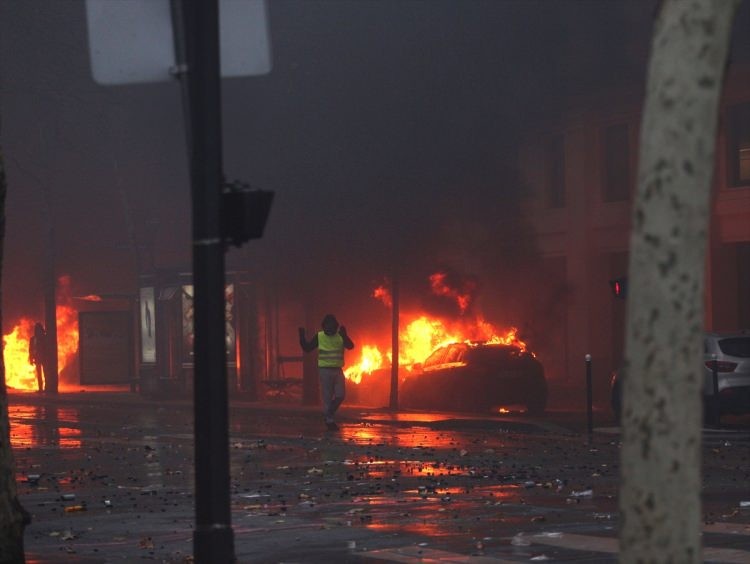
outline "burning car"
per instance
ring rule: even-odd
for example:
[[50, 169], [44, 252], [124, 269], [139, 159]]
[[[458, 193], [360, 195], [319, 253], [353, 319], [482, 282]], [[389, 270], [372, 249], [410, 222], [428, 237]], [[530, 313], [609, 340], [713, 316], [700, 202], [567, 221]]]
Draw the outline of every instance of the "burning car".
[[[399, 375], [399, 406], [410, 409], [441, 410], [485, 413], [502, 407], [523, 406], [528, 414], [539, 414], [545, 411], [547, 403], [547, 386], [543, 366], [535, 356], [517, 344], [466, 341], [447, 343], [436, 348], [424, 361], [401, 369]], [[380, 368], [372, 372], [357, 385], [348, 387], [347, 393], [353, 402], [374, 405], [388, 405], [391, 371], [387, 368]]]
[[[530, 413], [538, 414], [545, 410], [547, 403], [547, 385], [542, 364], [520, 336], [517, 327], [500, 328], [485, 319], [476, 309], [472, 309], [474, 284], [467, 281], [449, 284], [449, 275], [439, 272], [429, 276], [431, 294], [454, 305], [453, 315], [432, 314], [424, 308], [413, 310], [401, 309], [398, 337], [398, 403], [400, 407], [416, 409], [485, 412], [501, 407], [521, 405]], [[362, 343], [360, 350], [360, 359], [345, 368], [345, 375], [351, 385], [346, 386], [348, 402], [375, 407], [389, 406], [392, 375], [393, 351], [382, 345], [386, 338], [381, 337], [378, 341]], [[372, 296], [392, 308], [390, 295], [385, 287], [378, 287]]]
[[443, 409], [457, 411], [486, 411], [503, 406], [523, 405], [528, 413], [539, 414], [545, 410], [547, 402], [547, 388], [543, 366], [532, 354], [515, 345], [466, 342], [447, 344], [436, 349], [425, 361], [402, 380], [399, 392], [400, 403], [405, 407], [421, 409]]

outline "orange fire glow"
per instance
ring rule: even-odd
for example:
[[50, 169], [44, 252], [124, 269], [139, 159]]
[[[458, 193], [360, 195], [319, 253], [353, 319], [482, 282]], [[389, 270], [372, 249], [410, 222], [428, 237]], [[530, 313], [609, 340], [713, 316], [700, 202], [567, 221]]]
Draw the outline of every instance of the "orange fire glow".
[[347, 369], [346, 376], [355, 383], [359, 384], [364, 374], [369, 373], [383, 365], [383, 355], [376, 346], [363, 345], [360, 360], [356, 365]]
[[[523, 351], [527, 351], [527, 345], [518, 336], [518, 330], [514, 327], [503, 330], [498, 329], [479, 315], [471, 316], [463, 315], [456, 319], [451, 320], [430, 316], [422, 312], [416, 313], [400, 313], [402, 324], [399, 333], [399, 367], [411, 372], [415, 364], [421, 363], [439, 346], [453, 342], [482, 342], [496, 344], [515, 345]], [[361, 356], [359, 360], [345, 369], [345, 375], [351, 382], [359, 384], [365, 375], [377, 369], [390, 367], [392, 360], [392, 353], [390, 349], [381, 349], [375, 344], [367, 344], [361, 347]], [[465, 284], [462, 291], [448, 286], [445, 273], [435, 273], [430, 278], [431, 287], [434, 294], [455, 300], [462, 313], [466, 311], [473, 300], [472, 292], [475, 288], [470, 284]], [[388, 305], [390, 296], [389, 291], [381, 286], [374, 291], [373, 296]]]
[[11, 332], [3, 337], [3, 351], [5, 366], [6, 385], [12, 388], [27, 390], [35, 390], [37, 385], [34, 366], [29, 363], [29, 341], [33, 333], [34, 322], [27, 318], [22, 318], [15, 326]]
[[476, 289], [476, 284], [469, 280], [464, 280], [460, 287], [448, 284], [448, 275], [444, 272], [438, 272], [431, 275], [429, 278], [432, 290], [435, 295], [448, 297], [456, 300], [462, 314], [466, 312], [473, 300], [473, 295]]
[[[53, 447], [58, 447], [62, 449], [73, 449], [81, 447], [81, 431], [78, 425], [80, 419], [78, 410], [74, 408], [61, 408], [53, 406], [38, 406], [14, 405], [9, 407], [9, 416], [12, 422], [11, 429], [11, 445], [16, 448], [34, 448], [42, 446]], [[25, 476], [19, 479], [24, 480]]]
[[[33, 333], [35, 320], [23, 316], [15, 325], [9, 334], [3, 335], [3, 351], [6, 385], [11, 388], [19, 390], [37, 390], [37, 385], [34, 366], [29, 363], [29, 341]], [[69, 292], [69, 277], [64, 277], [60, 280], [56, 315], [58, 375], [74, 360], [78, 350], [79, 335], [78, 328], [77, 311], [70, 305]]]
[[383, 286], [378, 286], [373, 293], [373, 297], [382, 301], [384, 305], [388, 307], [392, 307], [392, 299], [391, 294], [389, 290]]
[[[482, 318], [456, 321], [452, 323], [424, 315], [420, 315], [407, 323], [406, 327], [400, 330], [399, 339], [399, 366], [409, 372], [415, 364], [423, 362], [433, 350], [442, 345], [453, 342], [483, 342], [499, 344], [516, 345], [522, 350], [526, 350], [526, 344], [518, 338], [517, 329], [512, 327], [503, 331], [499, 331]], [[392, 356], [391, 350], [382, 351], [375, 345], [363, 345], [360, 359], [354, 364], [346, 368], [345, 375], [351, 382], [360, 383], [364, 375], [377, 369], [390, 367]]]

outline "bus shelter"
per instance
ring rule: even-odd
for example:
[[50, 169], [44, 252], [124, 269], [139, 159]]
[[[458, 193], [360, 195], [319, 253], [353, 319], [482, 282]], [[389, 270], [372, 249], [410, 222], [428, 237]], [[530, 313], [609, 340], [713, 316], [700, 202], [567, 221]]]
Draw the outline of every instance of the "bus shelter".
[[[193, 351], [194, 339], [192, 274], [188, 272], [168, 271], [140, 276], [138, 329], [138, 376], [141, 392], [146, 395], [157, 396], [192, 393], [194, 372]], [[264, 325], [258, 311], [255, 287], [244, 272], [227, 272], [225, 292], [225, 340], [229, 393], [240, 394], [251, 400], [257, 399], [259, 383], [265, 370]]]

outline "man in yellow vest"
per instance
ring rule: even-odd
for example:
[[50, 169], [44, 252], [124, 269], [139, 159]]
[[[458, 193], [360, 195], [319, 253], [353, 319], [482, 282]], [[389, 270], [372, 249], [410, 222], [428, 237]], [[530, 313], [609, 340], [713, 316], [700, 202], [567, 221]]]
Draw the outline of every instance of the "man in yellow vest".
[[299, 328], [299, 340], [302, 348], [306, 353], [318, 348], [318, 366], [324, 417], [327, 429], [333, 431], [339, 429], [334, 420], [335, 413], [345, 398], [345, 377], [343, 372], [344, 358], [344, 349], [354, 349], [354, 344], [348, 335], [345, 326], [340, 326], [334, 314], [327, 314], [323, 319], [321, 325], [323, 330], [316, 333], [311, 340], [307, 341], [304, 327]]

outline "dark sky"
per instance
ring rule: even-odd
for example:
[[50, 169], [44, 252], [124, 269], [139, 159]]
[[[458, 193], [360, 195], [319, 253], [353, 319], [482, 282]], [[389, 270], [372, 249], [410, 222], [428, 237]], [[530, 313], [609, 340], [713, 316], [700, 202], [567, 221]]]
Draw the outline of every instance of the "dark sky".
[[[223, 81], [225, 174], [277, 192], [265, 239], [228, 254], [228, 266], [248, 268], [274, 278], [279, 288], [292, 294], [323, 283], [355, 299], [396, 264], [419, 279], [454, 250], [475, 249], [479, 275], [488, 256], [496, 265], [534, 247], [523, 233], [503, 231], [525, 193], [514, 166], [518, 134], [582, 95], [621, 85], [636, 89], [643, 79], [655, 2], [627, 0], [425, 0], [357, 1], [273, 0], [269, 7], [273, 70], [268, 76]], [[177, 84], [106, 87], [94, 84], [90, 76], [83, 0], [0, 0], [0, 139], [6, 156], [9, 182], [3, 292], [6, 320], [41, 305], [41, 267], [48, 227], [54, 227], [58, 272], [71, 274], [76, 294], [131, 292], [136, 282], [127, 226], [131, 216], [143, 263], [163, 268], [190, 265], [190, 200], [180, 92]]]

